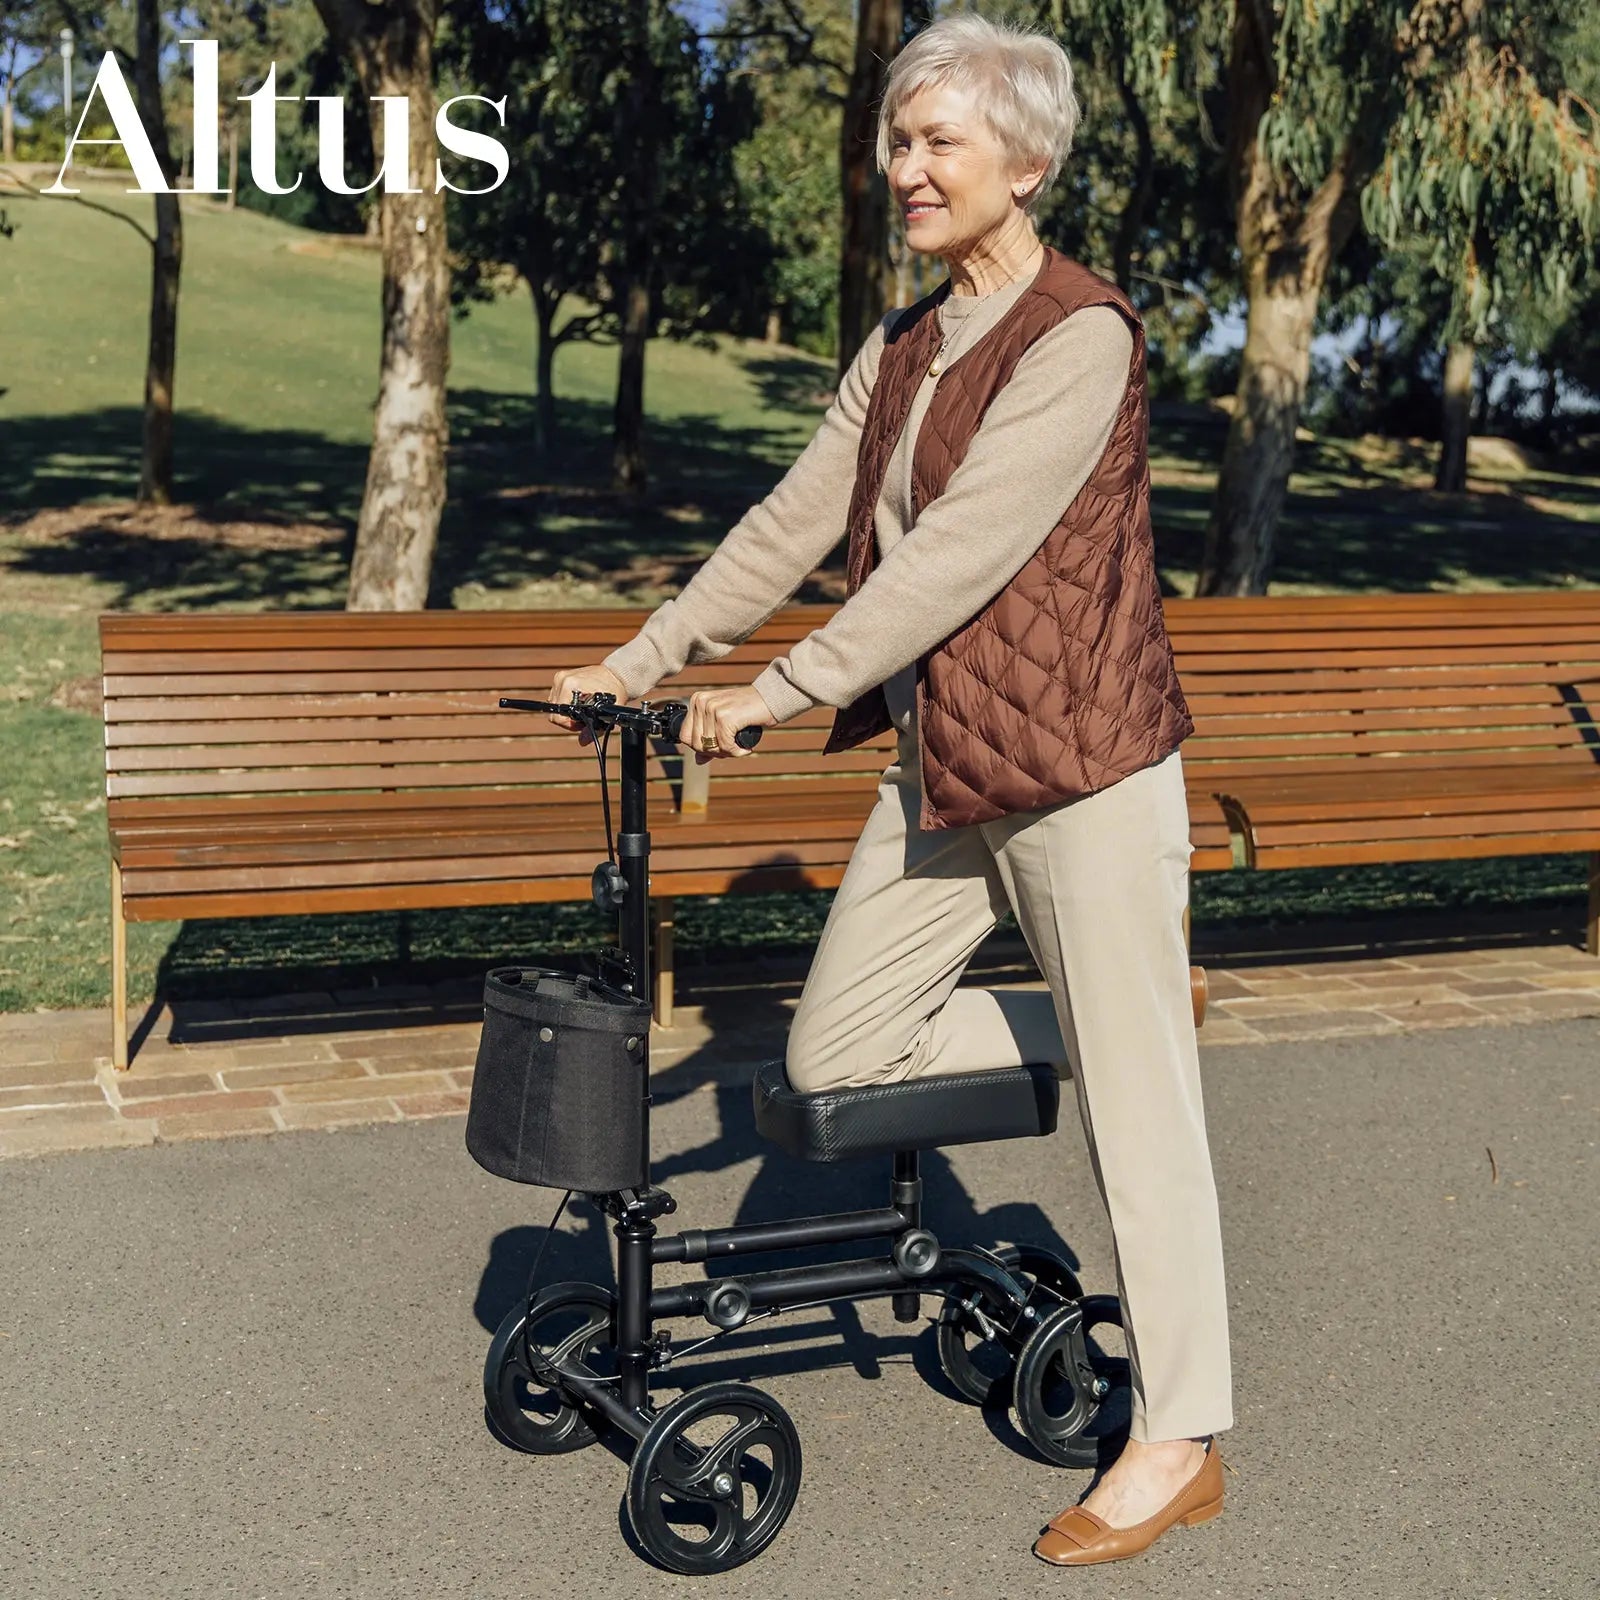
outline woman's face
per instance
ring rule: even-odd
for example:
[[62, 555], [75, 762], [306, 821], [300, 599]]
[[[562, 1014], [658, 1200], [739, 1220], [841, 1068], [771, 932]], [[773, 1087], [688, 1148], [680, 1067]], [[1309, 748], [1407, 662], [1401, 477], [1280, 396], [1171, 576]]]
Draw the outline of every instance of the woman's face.
[[973, 100], [952, 85], [926, 87], [902, 103], [891, 127], [891, 160], [887, 176], [904, 220], [908, 246], [917, 251], [943, 255], [955, 254], [1002, 225], [1014, 212], [1017, 198], [1011, 186], [1024, 176], [1009, 169], [1003, 149]]

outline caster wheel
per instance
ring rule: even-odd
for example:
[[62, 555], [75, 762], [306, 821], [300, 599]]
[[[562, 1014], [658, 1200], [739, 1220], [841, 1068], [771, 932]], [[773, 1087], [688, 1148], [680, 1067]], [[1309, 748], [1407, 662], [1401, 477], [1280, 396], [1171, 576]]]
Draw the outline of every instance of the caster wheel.
[[486, 1410], [492, 1427], [503, 1442], [534, 1454], [558, 1454], [578, 1450], [594, 1442], [596, 1434], [580, 1410], [569, 1402], [555, 1381], [549, 1363], [574, 1355], [584, 1360], [614, 1345], [615, 1296], [592, 1283], [559, 1283], [539, 1291], [530, 1310], [524, 1301], [514, 1306], [497, 1329], [486, 1359], [483, 1382]]
[[1047, 1461], [1063, 1466], [1092, 1468], [1114, 1455], [1126, 1439], [1131, 1418], [1131, 1384], [1129, 1364], [1121, 1349], [1122, 1310], [1116, 1296], [1097, 1295], [1064, 1305], [1048, 1315], [1026, 1342], [1017, 1360], [1012, 1393], [1019, 1430]]
[[647, 1553], [664, 1567], [683, 1574], [707, 1574], [729, 1570], [758, 1556], [780, 1532], [795, 1502], [802, 1472], [798, 1434], [786, 1410], [759, 1389], [736, 1383], [720, 1383], [693, 1390], [662, 1409], [638, 1445], [629, 1470], [626, 1505], [634, 1532]]
[[[939, 1359], [943, 1373], [963, 1398], [981, 1406], [1009, 1394], [1018, 1344], [1002, 1337], [989, 1337], [965, 1304], [947, 1299], [941, 1311], [936, 1334]], [[1012, 1272], [1043, 1292], [1035, 1298], [1042, 1319], [1054, 1301], [1074, 1301], [1082, 1297], [1081, 1285], [1067, 1264], [1052, 1252], [1032, 1245], [1001, 1249], [994, 1254]], [[988, 1305], [979, 1305], [986, 1315], [993, 1315]]]

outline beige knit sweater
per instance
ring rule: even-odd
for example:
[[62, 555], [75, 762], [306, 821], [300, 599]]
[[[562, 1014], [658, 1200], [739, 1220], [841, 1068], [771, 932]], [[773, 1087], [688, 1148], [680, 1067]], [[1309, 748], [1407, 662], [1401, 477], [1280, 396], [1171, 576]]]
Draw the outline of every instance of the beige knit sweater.
[[[1073, 313], [1030, 346], [993, 402], [946, 490], [911, 524], [911, 450], [938, 379], [923, 378], [874, 510], [879, 562], [864, 584], [829, 620], [763, 669], [753, 684], [780, 723], [819, 703], [841, 708], [881, 683], [898, 728], [910, 731], [916, 661], [979, 612], [1031, 558], [1089, 476], [1106, 445], [1129, 378], [1133, 334], [1117, 310], [1101, 305]], [[780, 483], [732, 529], [677, 597], [660, 605], [636, 636], [604, 659], [636, 700], [686, 665], [718, 660], [783, 607], [845, 533], [861, 432], [887, 331], [901, 312], [891, 311], [860, 350], [812, 440]], [[993, 328], [1033, 281], [1028, 275], [983, 296], [949, 295], [939, 310], [947, 343], [942, 371]]]

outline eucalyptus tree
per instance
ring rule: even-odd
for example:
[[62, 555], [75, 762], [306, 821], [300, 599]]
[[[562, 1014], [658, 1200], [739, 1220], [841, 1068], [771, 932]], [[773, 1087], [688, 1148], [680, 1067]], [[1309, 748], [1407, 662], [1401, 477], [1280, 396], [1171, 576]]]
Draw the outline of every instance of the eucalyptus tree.
[[1600, 119], [1584, 97], [1561, 81], [1566, 56], [1557, 43], [1573, 34], [1570, 4], [1521, 0], [1521, 4], [1476, 4], [1451, 69], [1432, 95], [1404, 107], [1380, 170], [1363, 195], [1367, 226], [1389, 246], [1408, 232], [1427, 241], [1429, 263], [1450, 290], [1450, 309], [1444, 329], [1442, 444], [1436, 482], [1441, 490], [1464, 489], [1475, 352], [1512, 310], [1526, 316], [1530, 295], [1547, 321], [1559, 314], [1593, 259], [1600, 225]]
[[[1118, 285], [1131, 294], [1146, 246], [1152, 214], [1190, 174], [1211, 175], [1209, 154], [1220, 155], [1221, 145], [1209, 119], [1206, 97], [1218, 84], [1226, 27], [1222, 8], [1209, 0], [1046, 0], [1044, 11], [1073, 61], [1078, 94], [1085, 112], [1072, 162], [1081, 169], [1097, 157], [1111, 170], [1110, 151], [1117, 150], [1116, 179], [1102, 198], [1115, 220], [1106, 244], [1108, 264]], [[1204, 202], [1201, 193], [1184, 193], [1187, 203]], [[1177, 214], [1168, 208], [1168, 226], [1177, 225]]]
[[772, 342], [783, 338], [819, 353], [833, 354], [837, 347], [840, 260], [843, 232], [841, 197], [841, 134], [855, 28], [855, 0], [786, 0], [776, 11], [772, 0], [733, 0], [719, 46], [735, 53], [728, 71], [754, 88], [757, 122], [750, 135], [733, 152], [743, 208], [764, 239], [766, 257], [749, 288], [760, 298], [756, 319]]
[[1227, 174], [1246, 303], [1246, 327], [1239, 379], [1196, 589], [1199, 594], [1264, 592], [1292, 462], [1296, 429], [1305, 397], [1316, 317], [1331, 266], [1360, 222], [1361, 191], [1377, 166], [1406, 92], [1402, 36], [1413, 8], [1404, 0], [1327, 0], [1311, 7], [1296, 0], [1233, 0], [1227, 69]]
[[434, 185], [434, 47], [442, 0], [314, 0], [330, 35], [353, 65], [367, 101], [374, 147], [391, 156], [384, 139], [387, 96], [407, 107], [405, 172], [416, 177], [416, 189], [381, 190], [379, 209], [382, 250], [382, 337], [373, 436], [346, 601], [350, 610], [404, 610], [424, 608], [446, 488], [446, 383], [449, 360], [449, 284], [443, 192]]
[[0, 160], [10, 162], [16, 159], [15, 120], [17, 106], [27, 79], [37, 73], [42, 79], [56, 58], [58, 30], [74, 20], [60, 0], [0, 0]]

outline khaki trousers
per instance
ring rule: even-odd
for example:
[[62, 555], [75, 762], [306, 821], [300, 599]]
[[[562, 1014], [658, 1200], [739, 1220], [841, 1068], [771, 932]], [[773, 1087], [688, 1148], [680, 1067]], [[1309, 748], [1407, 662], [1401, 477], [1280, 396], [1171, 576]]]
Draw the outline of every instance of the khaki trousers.
[[[1144, 1442], [1203, 1436], [1232, 1427], [1230, 1351], [1218, 1204], [1208, 1148], [1183, 923], [1191, 848], [1180, 752], [1087, 797], [991, 822], [927, 833], [918, 830], [919, 774], [914, 724], [905, 730], [831, 907], [793, 1022], [786, 1055], [790, 1082], [804, 1092], [1046, 1061], [1073, 1081], [1093, 1172], [1110, 1221], [1133, 1385], [1132, 1438]], [[1010, 993], [956, 986], [966, 964], [1008, 905], [1013, 910], [1049, 991]]]

